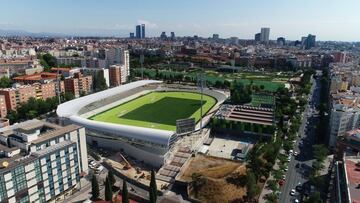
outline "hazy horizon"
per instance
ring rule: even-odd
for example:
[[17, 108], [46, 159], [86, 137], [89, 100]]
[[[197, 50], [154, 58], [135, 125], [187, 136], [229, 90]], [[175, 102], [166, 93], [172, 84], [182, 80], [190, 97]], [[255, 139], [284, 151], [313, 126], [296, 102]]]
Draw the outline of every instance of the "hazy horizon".
[[292, 1], [282, 0], [265, 1], [229, 0], [224, 3], [212, 0], [178, 1], [153, 0], [144, 2], [137, 0], [123, 2], [114, 0], [97, 1], [93, 0], [64, 1], [56, 0], [51, 1], [41, 0], [28, 1], [24, 0], [13, 1], [9, 0], [2, 0], [3, 9], [0, 15], [0, 30], [23, 30], [36, 33], [42, 32], [51, 33], [59, 33], [69, 35], [117, 36], [124, 37], [129, 36], [129, 32], [134, 32], [136, 24], [146, 23], [146, 33], [148, 37], [159, 36], [162, 31], [166, 31], [168, 36], [172, 30], [178, 36], [191, 36], [196, 35], [204, 37], [209, 37], [216, 32], [222, 39], [234, 36], [243, 39], [253, 39], [255, 33], [260, 32], [260, 27], [270, 27], [270, 38], [274, 40], [278, 37], [284, 37], [289, 40], [298, 40], [309, 33], [317, 36], [317, 40], [328, 41], [359, 41], [360, 31], [360, 15], [357, 10], [360, 6], [360, 2], [355, 0], [338, 1], [334, 0], [319, 0], [315, 1], [307, 0], [296, 0]]

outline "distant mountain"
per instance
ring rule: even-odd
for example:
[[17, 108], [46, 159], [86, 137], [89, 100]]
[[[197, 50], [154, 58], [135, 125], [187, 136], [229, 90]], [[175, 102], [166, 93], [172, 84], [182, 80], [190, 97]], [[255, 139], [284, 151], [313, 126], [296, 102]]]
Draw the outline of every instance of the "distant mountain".
[[102, 37], [106, 37], [121, 36], [120, 34], [121, 30], [111, 29], [87, 29], [75, 30], [70, 33], [65, 34], [63, 33], [40, 32], [30, 32], [25, 30], [17, 29], [0, 29], [0, 36], [20, 36], [41, 37], [60, 37], [81, 36], [87, 36]]
[[38, 32], [40, 33], [29, 32], [24, 30], [17, 30], [13, 29], [9, 30], [0, 29], [0, 36], [23, 36], [40, 37], [62, 37], [66, 36], [65, 34], [55, 33]]

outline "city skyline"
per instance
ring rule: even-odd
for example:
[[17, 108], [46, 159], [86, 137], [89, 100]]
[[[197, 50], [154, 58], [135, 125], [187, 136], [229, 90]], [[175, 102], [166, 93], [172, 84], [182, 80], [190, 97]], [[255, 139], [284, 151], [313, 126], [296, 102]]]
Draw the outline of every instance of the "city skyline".
[[129, 32], [133, 32], [136, 24], [146, 24], [148, 37], [160, 36], [162, 31], [175, 32], [177, 36], [191, 36], [196, 35], [209, 38], [214, 33], [219, 34], [222, 39], [234, 36], [243, 39], [253, 39], [254, 34], [258, 33], [261, 27], [267, 27], [271, 28], [270, 39], [275, 41], [277, 37], [284, 37], [290, 40], [297, 40], [310, 33], [316, 35], [319, 40], [344, 41], [357, 41], [360, 33], [360, 19], [356, 11], [360, 3], [354, 0], [342, 1], [332, 1], [320, 0], [315, 2], [310, 0], [289, 2], [282, 0], [275, 0], [271, 2], [229, 1], [225, 4], [220, 4], [210, 1], [201, 0], [196, 2], [188, 1], [174, 2], [170, 4], [162, 0], [147, 2], [134, 1], [130, 2], [120, 2], [109, 0], [103, 4], [99, 4], [95, 1], [81, 1], [71, 2], [67, 0], [63, 1], [53, 1], [49, 2], [41, 0], [31, 2], [22, 0], [14, 2], [7, 0], [1, 2], [5, 9], [0, 13], [0, 30], [24, 30], [31, 32], [59, 33], [69, 35], [115, 36], [128, 37]]

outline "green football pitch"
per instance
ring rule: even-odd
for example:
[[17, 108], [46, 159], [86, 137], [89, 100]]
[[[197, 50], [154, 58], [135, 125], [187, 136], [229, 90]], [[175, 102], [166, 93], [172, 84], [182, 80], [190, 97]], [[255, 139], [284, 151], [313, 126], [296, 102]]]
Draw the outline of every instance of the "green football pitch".
[[[174, 131], [176, 130], [176, 120], [194, 117], [197, 123], [200, 118], [201, 95], [197, 93], [185, 92], [152, 92], [150, 93], [127, 102], [90, 117], [92, 120], [111, 123], [128, 125], [151, 128]], [[203, 95], [203, 116], [216, 104], [216, 99], [207, 95]]]

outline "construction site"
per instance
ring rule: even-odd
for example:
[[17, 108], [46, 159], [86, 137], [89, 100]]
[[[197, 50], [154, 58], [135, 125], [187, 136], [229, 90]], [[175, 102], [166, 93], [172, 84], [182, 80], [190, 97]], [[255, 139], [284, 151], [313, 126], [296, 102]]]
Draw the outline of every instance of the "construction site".
[[239, 179], [243, 178], [246, 174], [246, 165], [243, 163], [222, 158], [209, 156], [201, 154], [197, 154], [189, 160], [183, 167], [176, 179], [177, 184], [184, 185], [187, 189], [188, 196], [192, 201], [199, 202], [225, 202], [242, 201], [246, 193], [246, 189], [243, 185], [239, 185]]

